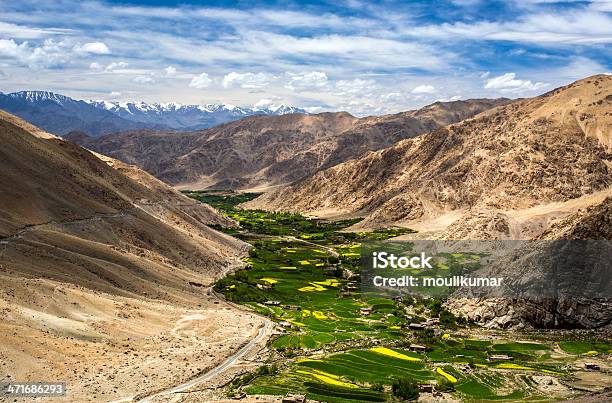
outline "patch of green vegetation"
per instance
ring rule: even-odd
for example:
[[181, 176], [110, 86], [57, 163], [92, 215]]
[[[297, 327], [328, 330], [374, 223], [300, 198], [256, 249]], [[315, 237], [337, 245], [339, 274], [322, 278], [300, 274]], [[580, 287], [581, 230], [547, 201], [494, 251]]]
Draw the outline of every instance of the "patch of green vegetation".
[[[405, 228], [397, 228], [377, 230], [372, 232], [339, 232], [342, 230], [355, 224], [361, 220], [360, 218], [350, 219], [330, 222], [330, 221], [310, 219], [300, 214], [285, 212], [271, 212], [260, 210], [248, 210], [240, 208], [239, 205], [255, 198], [261, 194], [255, 193], [220, 194], [216, 192], [200, 192], [188, 191], [184, 193], [192, 198], [208, 204], [217, 209], [225, 215], [239, 223], [242, 230], [253, 234], [283, 236], [295, 236], [305, 240], [321, 242], [327, 244], [335, 244], [366, 239], [386, 239], [415, 231]], [[238, 234], [241, 232], [233, 228], [216, 227], [219, 229], [232, 234]]]
[[[552, 358], [554, 345], [550, 342], [519, 342], [511, 340], [479, 340], [465, 337], [469, 324], [445, 309], [441, 298], [404, 297], [394, 300], [359, 291], [362, 241], [387, 239], [411, 231], [407, 229], [386, 229], [373, 232], [354, 233], [342, 231], [358, 220], [331, 222], [309, 219], [298, 214], [243, 210], [238, 205], [252, 199], [258, 194], [238, 194], [226, 195], [189, 191], [190, 196], [212, 205], [240, 224], [239, 228], [217, 228], [252, 243], [253, 247], [245, 261], [246, 268], [219, 280], [213, 288], [227, 299], [245, 305], [277, 322], [283, 333], [270, 340], [269, 347], [282, 356], [282, 369], [260, 369], [237, 379], [228, 388], [230, 392], [239, 390], [251, 394], [283, 395], [287, 393], [304, 393], [310, 399], [329, 402], [386, 401], [396, 398], [389, 391], [408, 379], [412, 391], [419, 384], [433, 384], [435, 388], [467, 401], [511, 401], [544, 399], [531, 376], [539, 374], [565, 377], [571, 358]], [[415, 275], [462, 275], [480, 267], [480, 256], [469, 252], [440, 255], [441, 259], [431, 271], [421, 270]], [[580, 341], [561, 341], [558, 347], [574, 355], [610, 354], [611, 345], [604, 343]], [[430, 327], [415, 331], [406, 329], [409, 323], [424, 321], [437, 318], [441, 332]], [[408, 350], [413, 343], [422, 344], [427, 351], [416, 353]], [[508, 355], [502, 361], [492, 359], [492, 355]], [[366, 313], [359, 310], [366, 307], [372, 309]]]
[[455, 389], [460, 392], [461, 392], [465, 399], [469, 401], [487, 401], [504, 400], [515, 401], [520, 400], [525, 396], [524, 392], [517, 390], [505, 395], [499, 395], [495, 393], [494, 389], [474, 379], [469, 379], [464, 382], [459, 383], [455, 385]]
[[562, 350], [568, 353], [580, 355], [589, 355], [608, 354], [612, 353], [612, 344], [598, 342], [578, 341], [560, 341], [559, 346]]

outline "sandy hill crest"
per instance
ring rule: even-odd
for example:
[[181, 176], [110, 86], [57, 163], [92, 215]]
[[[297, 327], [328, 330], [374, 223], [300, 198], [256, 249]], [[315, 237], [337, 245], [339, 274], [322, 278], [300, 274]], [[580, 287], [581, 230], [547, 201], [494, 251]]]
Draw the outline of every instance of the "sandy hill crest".
[[129, 163], [137, 165], [164, 181], [182, 188], [214, 188], [237, 189], [267, 188], [290, 183], [309, 176], [318, 170], [356, 157], [369, 151], [387, 147], [403, 139], [413, 137], [445, 125], [462, 120], [492, 107], [508, 102], [504, 99], [494, 100], [472, 100], [433, 104], [420, 110], [375, 117], [357, 118], [345, 112], [317, 114], [313, 115], [291, 114], [280, 116], [261, 116], [251, 117], [202, 131], [185, 133], [143, 131], [106, 136], [98, 139], [89, 139], [75, 134], [69, 138], [86, 147]]
[[[553, 202], [561, 203], [609, 189], [612, 184], [612, 156], [611, 152], [612, 126], [612, 76], [599, 75], [585, 79], [535, 98], [520, 100], [492, 109], [474, 117], [413, 139], [404, 140], [393, 146], [335, 166], [298, 183], [266, 194], [246, 205], [251, 208], [299, 211], [316, 215], [353, 215], [366, 217], [360, 225], [368, 227], [401, 224], [409, 225], [435, 219], [452, 213], [453, 219], [446, 223], [469, 226], [484, 217], [484, 227], [495, 221], [494, 229], [500, 233], [492, 235], [486, 231], [471, 236], [512, 238], [512, 217], [504, 216], [507, 211], [515, 211]], [[459, 231], [445, 235], [451, 238], [461, 235]]]

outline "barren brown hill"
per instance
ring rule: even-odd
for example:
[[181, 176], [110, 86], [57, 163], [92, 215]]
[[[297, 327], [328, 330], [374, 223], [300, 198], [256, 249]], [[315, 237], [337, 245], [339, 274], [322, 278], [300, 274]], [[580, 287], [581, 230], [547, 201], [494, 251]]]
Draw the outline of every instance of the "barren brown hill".
[[369, 227], [397, 224], [413, 225], [427, 221], [444, 229], [455, 223], [459, 230], [444, 237], [461, 239], [461, 232], [476, 225], [497, 232], [498, 236], [508, 238], [521, 234], [522, 227], [513, 232], [512, 220], [520, 211], [549, 203], [566, 203], [585, 195], [605, 193], [612, 185], [612, 76], [597, 75], [531, 99], [520, 100], [485, 112], [475, 117], [366, 155], [320, 172], [299, 183], [270, 192], [247, 204], [249, 208], [298, 211], [322, 216], [337, 215], [362, 216], [366, 219], [359, 225]]
[[68, 401], [108, 401], [151, 391], [179, 383], [216, 364], [255, 333], [262, 319], [217, 304], [205, 291], [214, 278], [237, 264], [246, 244], [211, 229], [206, 224], [233, 225], [209, 207], [189, 199], [143, 171], [115, 160], [96, 155], [67, 141], [52, 136], [0, 110], [0, 206], [0, 378], [0, 382], [17, 379], [21, 381], [62, 380], [71, 386]]
[[166, 182], [184, 188], [198, 189], [206, 187], [232, 189], [266, 188], [290, 183], [308, 176], [319, 169], [332, 166], [370, 151], [387, 147], [403, 139], [410, 138], [448, 124], [459, 121], [495, 106], [506, 103], [505, 99], [493, 100], [473, 100], [442, 103], [438, 102], [419, 110], [390, 115], [358, 119], [345, 112], [308, 115], [299, 114], [251, 117], [202, 131], [188, 133], [143, 131], [105, 136], [97, 139], [87, 138], [77, 133], [69, 138], [88, 148], [141, 167]]

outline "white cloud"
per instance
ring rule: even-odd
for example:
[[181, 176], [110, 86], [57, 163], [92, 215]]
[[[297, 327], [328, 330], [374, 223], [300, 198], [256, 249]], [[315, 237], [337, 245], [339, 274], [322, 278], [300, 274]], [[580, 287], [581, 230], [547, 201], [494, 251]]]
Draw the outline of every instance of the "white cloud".
[[102, 42], [90, 42], [82, 45], [76, 45], [74, 48], [75, 51], [79, 53], [85, 53], [102, 55], [109, 54], [110, 50], [107, 45]]
[[313, 71], [308, 73], [302, 74], [297, 74], [291, 75], [289, 82], [285, 86], [286, 88], [294, 91], [319, 89], [327, 85], [328, 79], [326, 73], [317, 71]]
[[115, 99], [121, 97], [121, 92], [120, 92], [113, 91], [109, 93], [108, 98], [113, 99]]
[[507, 73], [500, 76], [492, 78], [487, 80], [484, 86], [485, 89], [490, 89], [499, 90], [502, 92], [517, 92], [536, 91], [549, 85], [547, 83], [539, 82], [534, 83], [529, 80], [525, 80], [517, 79], [515, 73]]
[[71, 50], [65, 41], [56, 41], [52, 39], [45, 40], [41, 46], [32, 46], [26, 41], [19, 44], [12, 39], [0, 39], [0, 58], [13, 59], [19, 64], [27, 66], [30, 68], [43, 68], [57, 66], [70, 62], [72, 57]]
[[167, 77], [172, 77], [176, 75], [177, 69], [173, 66], [169, 66], [164, 69], [165, 75]]
[[383, 101], [388, 102], [397, 101], [403, 99], [403, 97], [401, 93], [399, 92], [392, 92], [390, 93], [384, 94], [380, 96], [380, 99]]
[[[272, 94], [283, 95], [283, 101], [293, 105], [324, 105], [325, 110], [347, 109], [352, 113], [372, 114], [382, 107], [385, 114], [415, 108], [438, 97], [446, 98], [461, 93], [465, 98], [507, 95], [529, 96], [545, 83], [556, 87], [597, 72], [610, 71], [606, 44], [612, 43], [612, 15], [603, 13], [612, 2], [601, 0], [569, 7], [535, 4], [554, 0], [516, 0], [534, 3], [533, 7], [514, 7], [511, 12], [500, 16], [487, 10], [477, 14], [472, 10], [462, 18], [451, 10], [446, 23], [429, 23], [417, 17], [418, 11], [410, 7], [391, 7], [386, 4], [372, 5], [365, 1], [347, 0], [359, 4], [359, 21], [331, 12], [316, 13], [310, 8], [297, 12], [255, 6], [246, 8], [164, 7], [106, 5], [102, 2], [77, 2], [66, 9], [64, 2], [42, 2], [34, 7], [35, 0], [24, 0], [23, 7], [0, 8], [0, 68], [10, 74], [10, 80], [2, 80], [5, 88], [21, 88], [26, 77], [34, 88], [72, 88], [90, 96], [92, 88], [120, 89], [125, 99], [135, 95], [150, 101], [191, 103], [200, 102], [232, 102], [242, 105], [252, 105], [262, 99], [274, 100]], [[500, 83], [489, 84], [500, 88], [483, 88], [489, 79], [511, 70], [517, 75]], [[106, 52], [98, 42], [125, 62], [113, 61], [84, 51]], [[139, 75], [158, 82], [147, 91], [133, 82]], [[27, 68], [64, 67], [45, 74], [32, 74]], [[422, 84], [435, 84], [433, 95], [413, 90]], [[508, 60], [516, 69], [498, 70]], [[295, 26], [308, 28], [308, 36], [294, 30]], [[497, 47], [497, 41], [514, 41], [509, 46]], [[206, 75], [199, 77], [189, 71], [207, 71]], [[475, 0], [451, 0], [464, 5]], [[188, 29], [175, 30], [177, 22]], [[545, 62], [535, 53], [550, 57]], [[516, 48], [530, 49], [522, 55]], [[211, 88], [205, 92], [192, 88]], [[70, 20], [81, 21], [76, 26]]]
[[[250, 36], [242, 41], [243, 51], [250, 53], [253, 57], [270, 59], [287, 58], [297, 58], [320, 61], [322, 57], [326, 59], [331, 67], [339, 63], [346, 64], [350, 63], [355, 68], [365, 69], [398, 67], [409, 68], [438, 69], [445, 64], [445, 59], [452, 58], [453, 54], [448, 51], [443, 53], [430, 46], [413, 41], [400, 40], [381, 37], [357, 35], [342, 35], [338, 34], [307, 37], [301, 37], [265, 32], [254, 31], [249, 33]], [[387, 31], [386, 36], [396, 35]]]
[[324, 108], [320, 106], [310, 106], [308, 107], [304, 107], [303, 109], [312, 114], [322, 112]]
[[494, 22], [482, 21], [471, 23], [460, 22], [416, 27], [407, 30], [403, 33], [410, 36], [425, 37], [431, 39], [446, 39], [455, 40], [462, 39], [502, 41], [507, 41], [525, 43], [536, 43], [554, 47], [570, 44], [607, 44], [612, 43], [612, 16], [606, 13], [590, 11], [578, 11], [574, 11], [550, 13], [542, 12], [533, 12], [516, 20]]
[[612, 1], [608, 0], [595, 0], [589, 5], [589, 9], [596, 11], [607, 12], [612, 12]]
[[262, 73], [250, 73], [252, 72], [242, 73], [232, 72], [226, 75], [225, 75], [222, 81], [222, 86], [225, 88], [231, 88], [238, 87], [248, 89], [259, 89], [268, 86], [273, 78], [266, 74]]
[[604, 72], [609, 68], [591, 59], [580, 56], [569, 58], [567, 65], [553, 69], [548, 69], [542, 72], [545, 77], [554, 77], [568, 82], [573, 81]]
[[336, 82], [337, 95], [351, 96], [356, 95], [362, 96], [366, 93], [372, 91], [376, 88], [376, 81], [369, 79], [366, 80], [362, 79], [354, 79], [352, 80], [340, 80]]
[[430, 94], [435, 92], [435, 87], [431, 85], [419, 85], [412, 90], [411, 93], [416, 94]]
[[480, 76], [481, 79], [485, 79], [485, 78], [489, 77], [490, 73], [491, 72], [487, 71], [483, 73]]
[[155, 80], [150, 76], [135, 76], [132, 81], [139, 84], [151, 84], [155, 82]]
[[194, 77], [193, 78], [188, 86], [194, 88], [201, 89], [209, 87], [212, 82], [212, 80], [207, 73], [201, 73], [201, 74]]
[[53, 35], [68, 34], [72, 33], [72, 29], [46, 28], [32, 27], [5, 22], [0, 21], [0, 35], [13, 38], [26, 39], [34, 39], [44, 37], [48, 35]]
[[112, 62], [106, 66], [105, 70], [108, 71], [113, 71], [121, 69], [125, 69], [129, 64], [126, 62], [121, 61], [119, 62]]

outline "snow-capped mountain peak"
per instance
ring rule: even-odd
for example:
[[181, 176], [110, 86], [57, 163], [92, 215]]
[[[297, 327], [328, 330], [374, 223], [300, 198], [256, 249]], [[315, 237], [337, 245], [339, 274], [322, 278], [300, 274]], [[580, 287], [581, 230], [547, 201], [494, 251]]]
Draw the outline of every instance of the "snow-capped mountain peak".
[[19, 91], [6, 94], [5, 95], [10, 98], [21, 101], [31, 103], [38, 103], [42, 102], [49, 101], [55, 102], [61, 104], [69, 102], [76, 102], [75, 100], [69, 97], [59, 94], [47, 91]]
[[117, 101], [98, 101], [92, 100], [87, 102], [94, 107], [109, 111], [123, 118], [145, 124], [152, 127], [160, 127], [165, 126], [172, 129], [181, 130], [194, 130], [208, 127], [253, 115], [279, 115], [291, 113], [307, 113], [304, 109], [284, 105], [246, 108], [230, 104], [189, 104], [185, 105], [173, 102], [165, 103], [149, 103], [142, 101], [133, 102]]

